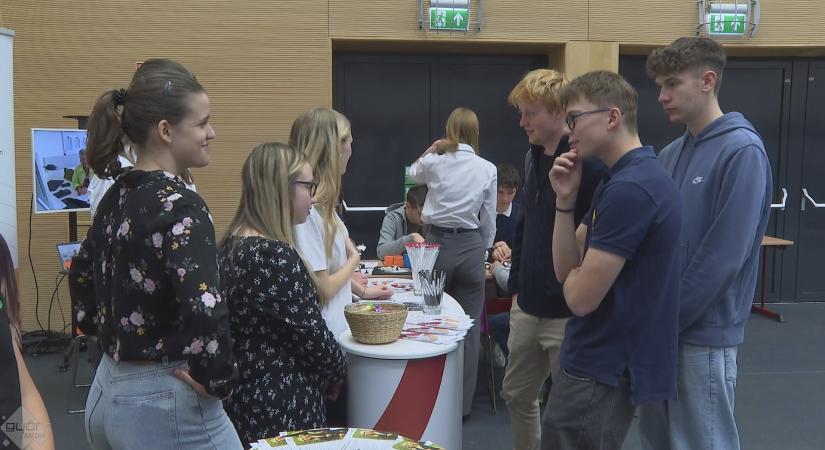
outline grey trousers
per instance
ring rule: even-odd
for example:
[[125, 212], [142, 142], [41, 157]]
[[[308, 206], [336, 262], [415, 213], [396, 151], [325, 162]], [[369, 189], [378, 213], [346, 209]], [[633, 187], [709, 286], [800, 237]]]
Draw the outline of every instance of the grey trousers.
[[484, 244], [478, 231], [456, 233], [444, 232], [428, 227], [426, 231], [428, 241], [439, 243], [441, 246], [435, 268], [446, 272], [446, 284], [445, 291], [455, 298], [465, 311], [474, 321], [474, 325], [469, 331], [464, 342], [463, 397], [463, 415], [468, 415], [471, 411], [472, 402], [476, 387], [480, 349], [480, 336], [479, 321], [483, 310], [485, 278], [484, 268], [485, 252]]
[[574, 376], [562, 370], [557, 378], [554, 373], [553, 384], [542, 421], [541, 449], [546, 450], [620, 450], [636, 411], [630, 400], [630, 386], [629, 379], [623, 377], [617, 386], [611, 386]]

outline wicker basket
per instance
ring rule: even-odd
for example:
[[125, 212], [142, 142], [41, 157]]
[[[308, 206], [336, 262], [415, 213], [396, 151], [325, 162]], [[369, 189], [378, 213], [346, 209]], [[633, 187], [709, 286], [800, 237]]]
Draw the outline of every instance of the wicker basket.
[[344, 310], [346, 320], [349, 325], [353, 337], [356, 341], [366, 344], [384, 344], [396, 341], [400, 336], [409, 310], [406, 305], [391, 303], [376, 304], [384, 311], [378, 313], [373, 310], [367, 310], [368, 304], [363, 303], [347, 304]]

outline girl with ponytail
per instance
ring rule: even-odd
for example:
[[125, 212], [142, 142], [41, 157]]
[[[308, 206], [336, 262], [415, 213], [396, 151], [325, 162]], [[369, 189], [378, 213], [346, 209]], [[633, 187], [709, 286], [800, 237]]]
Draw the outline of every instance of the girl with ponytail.
[[[135, 73], [128, 88], [108, 91], [98, 98], [88, 122], [87, 157], [93, 172], [102, 178], [114, 177], [114, 183], [99, 203], [93, 223], [70, 269], [70, 290], [79, 327], [86, 334], [97, 335], [104, 354], [86, 401], [87, 438], [92, 449], [169, 448], [203, 448], [242, 449], [241, 443], [220, 402], [231, 394], [238, 374], [233, 358], [225, 294], [221, 284], [215, 235], [209, 211], [203, 199], [185, 186], [179, 175], [191, 168], [206, 166], [210, 160], [209, 142], [216, 137], [210, 121], [210, 101], [203, 87], [185, 67], [171, 60], [155, 59], [146, 61]], [[127, 144], [138, 158], [133, 169], [123, 169], [118, 161]]]

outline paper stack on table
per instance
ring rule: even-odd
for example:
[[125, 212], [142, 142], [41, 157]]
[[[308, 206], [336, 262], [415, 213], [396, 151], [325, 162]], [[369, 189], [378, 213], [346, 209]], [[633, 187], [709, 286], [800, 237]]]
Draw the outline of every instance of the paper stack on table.
[[253, 450], [396, 450], [444, 450], [443, 448], [430, 442], [423, 442], [411, 440], [395, 433], [383, 432], [365, 429], [351, 428], [327, 428], [311, 430], [286, 432], [277, 437], [264, 439], [250, 445]]
[[258, 450], [268, 450], [272, 449], [281, 450], [291, 450], [304, 449], [311, 450], [340, 449], [345, 447], [349, 440], [347, 428], [326, 428], [300, 431], [282, 432], [279, 436], [260, 440], [256, 443], [251, 444], [252, 448]]
[[468, 315], [460, 316], [438, 315], [409, 314], [406, 320], [400, 338], [443, 345], [462, 341], [473, 324], [473, 320]]

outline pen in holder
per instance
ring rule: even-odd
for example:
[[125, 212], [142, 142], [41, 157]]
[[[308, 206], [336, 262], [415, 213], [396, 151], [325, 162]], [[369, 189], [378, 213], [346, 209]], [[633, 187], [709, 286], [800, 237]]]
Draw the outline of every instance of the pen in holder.
[[414, 295], [418, 296], [422, 295], [421, 281], [419, 271], [425, 271], [429, 272], [433, 270], [439, 251], [440, 245], [436, 243], [411, 243], [404, 243], [409, 258], [412, 272], [414, 287]]
[[444, 286], [446, 278], [446, 274], [442, 271], [437, 274], [434, 272], [431, 274], [426, 271], [420, 271], [421, 281], [424, 300], [423, 303], [423, 313], [427, 315], [441, 315], [442, 298]]

